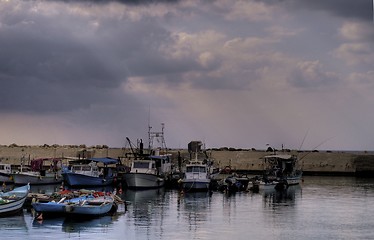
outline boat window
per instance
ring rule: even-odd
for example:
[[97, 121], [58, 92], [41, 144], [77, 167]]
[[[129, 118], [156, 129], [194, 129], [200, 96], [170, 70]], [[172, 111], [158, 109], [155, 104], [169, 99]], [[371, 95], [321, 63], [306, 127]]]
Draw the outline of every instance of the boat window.
[[91, 167], [89, 166], [82, 166], [82, 171], [91, 171]]
[[134, 162], [134, 168], [149, 168], [149, 163], [147, 162]]
[[186, 172], [200, 172], [204, 173], [205, 171], [205, 167], [201, 166], [189, 166], [186, 168]]
[[76, 171], [80, 171], [81, 170], [81, 166], [74, 166], [73, 165], [72, 170]]

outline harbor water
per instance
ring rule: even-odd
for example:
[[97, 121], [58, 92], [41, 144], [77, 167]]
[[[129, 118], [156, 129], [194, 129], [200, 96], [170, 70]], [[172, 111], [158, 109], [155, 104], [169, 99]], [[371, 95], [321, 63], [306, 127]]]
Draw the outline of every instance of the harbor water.
[[[181, 194], [175, 190], [165, 190], [123, 191], [122, 198], [128, 202], [127, 211], [122, 204], [115, 215], [102, 217], [88, 220], [56, 218], [39, 221], [34, 220], [32, 212], [24, 210], [23, 214], [11, 217], [0, 218], [0, 225], [1, 239], [89, 239], [94, 240], [127, 239], [245, 239], [374, 239], [374, 179], [366, 178], [342, 177], [328, 177], [306, 176], [301, 186], [292, 186], [286, 191], [277, 192], [273, 191], [260, 191], [259, 193], [245, 192], [229, 195], [218, 192], [212, 194], [202, 193], [191, 193]], [[42, 186], [31, 190], [36, 191], [43, 191]], [[46, 191], [53, 191], [50, 187], [44, 186]]]

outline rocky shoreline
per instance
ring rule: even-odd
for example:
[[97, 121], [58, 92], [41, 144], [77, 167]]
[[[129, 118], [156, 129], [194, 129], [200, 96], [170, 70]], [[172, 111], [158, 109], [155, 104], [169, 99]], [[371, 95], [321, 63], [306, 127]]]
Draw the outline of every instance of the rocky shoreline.
[[[333, 175], [356, 176], [374, 176], [374, 154], [365, 152], [346, 152], [318, 151], [309, 152], [289, 151], [288, 154], [297, 154], [300, 160], [299, 162], [305, 175]], [[8, 146], [0, 146], [0, 163], [9, 163], [15, 166], [21, 165], [21, 158], [26, 165], [28, 160], [37, 158], [68, 157], [102, 157], [121, 158], [123, 164], [129, 165], [129, 161], [125, 157], [126, 153], [131, 152], [130, 149], [118, 148], [110, 148], [106, 146], [101, 146], [87, 147], [83, 145], [77, 146], [21, 146], [12, 145]], [[232, 149], [213, 149], [207, 151], [209, 156], [213, 159], [216, 166], [220, 168], [230, 166], [232, 170], [254, 173], [260, 173], [264, 168], [262, 157], [271, 153], [260, 150], [244, 150], [242, 149], [238, 150]], [[187, 149], [170, 149], [169, 151], [172, 155], [173, 164], [177, 165], [177, 157], [179, 152], [184, 162], [188, 161], [189, 155]]]

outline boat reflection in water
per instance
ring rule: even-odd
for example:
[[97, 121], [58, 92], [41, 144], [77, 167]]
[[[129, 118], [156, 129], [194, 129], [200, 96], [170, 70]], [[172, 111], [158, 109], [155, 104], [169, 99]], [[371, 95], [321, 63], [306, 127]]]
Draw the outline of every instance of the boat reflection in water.
[[41, 220], [34, 219], [32, 225], [35, 228], [40, 228], [47, 229], [56, 230], [56, 228], [62, 229], [62, 232], [71, 233], [76, 233], [87, 232], [91, 233], [97, 231], [103, 232], [107, 228], [119, 219], [119, 217], [124, 214], [118, 213], [120, 214], [109, 215], [93, 218], [67, 218], [63, 217], [53, 218], [48, 218]]
[[302, 192], [301, 186], [299, 185], [293, 185], [295, 186], [290, 186], [286, 189], [282, 190], [269, 189], [265, 190], [262, 191], [264, 202], [264, 207], [272, 207], [281, 205], [286, 206], [290, 206], [295, 205], [296, 201], [297, 198], [301, 198]]
[[113, 220], [112, 216], [108, 215], [109, 216], [104, 216], [92, 219], [80, 220], [79, 219], [67, 218], [63, 221], [62, 226], [62, 231], [65, 232], [69, 233], [84, 232], [91, 232], [89, 233], [95, 232], [95, 228], [98, 231], [102, 232], [106, 230], [112, 223], [113, 225]]
[[0, 228], [2, 232], [6, 230], [7, 231], [15, 230], [20, 231], [25, 230], [25, 232], [28, 230], [24, 215], [24, 211], [21, 211], [16, 214], [11, 216], [4, 217], [0, 217]]
[[180, 201], [183, 201], [186, 210], [190, 210], [195, 211], [201, 209], [209, 209], [210, 201], [211, 201], [210, 194], [209, 192], [187, 192], [181, 195], [180, 196]]
[[128, 221], [132, 222], [138, 231], [149, 231], [153, 225], [159, 226], [163, 226], [163, 217], [165, 214], [165, 207], [169, 206], [169, 201], [165, 197], [165, 190], [162, 188], [156, 188], [158, 189], [136, 190], [126, 190], [121, 197], [126, 201], [130, 203], [128, 207]]
[[121, 197], [127, 201], [133, 202], [132, 203], [132, 204], [137, 205], [138, 203], [142, 203], [152, 201], [157, 201], [157, 199], [165, 193], [165, 189], [163, 188], [158, 188], [156, 189], [137, 190], [133, 190], [129, 189], [125, 191]]
[[202, 223], [207, 222], [207, 220], [211, 214], [210, 212], [211, 208], [211, 198], [209, 192], [187, 192], [180, 195], [178, 201], [179, 208], [182, 206], [180, 210], [183, 214], [185, 221], [189, 227], [189, 232], [197, 233], [201, 227]]

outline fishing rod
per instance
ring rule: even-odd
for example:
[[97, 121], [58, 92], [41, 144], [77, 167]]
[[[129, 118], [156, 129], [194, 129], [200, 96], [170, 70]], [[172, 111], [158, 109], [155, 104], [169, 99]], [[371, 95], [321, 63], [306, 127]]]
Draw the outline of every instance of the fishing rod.
[[315, 150], [320, 146], [327, 142], [328, 141], [334, 138], [335, 137], [331, 137], [323, 141], [314, 148], [313, 147], [312, 151], [309, 152], [299, 159], [299, 162], [301, 160], [311, 153]]

